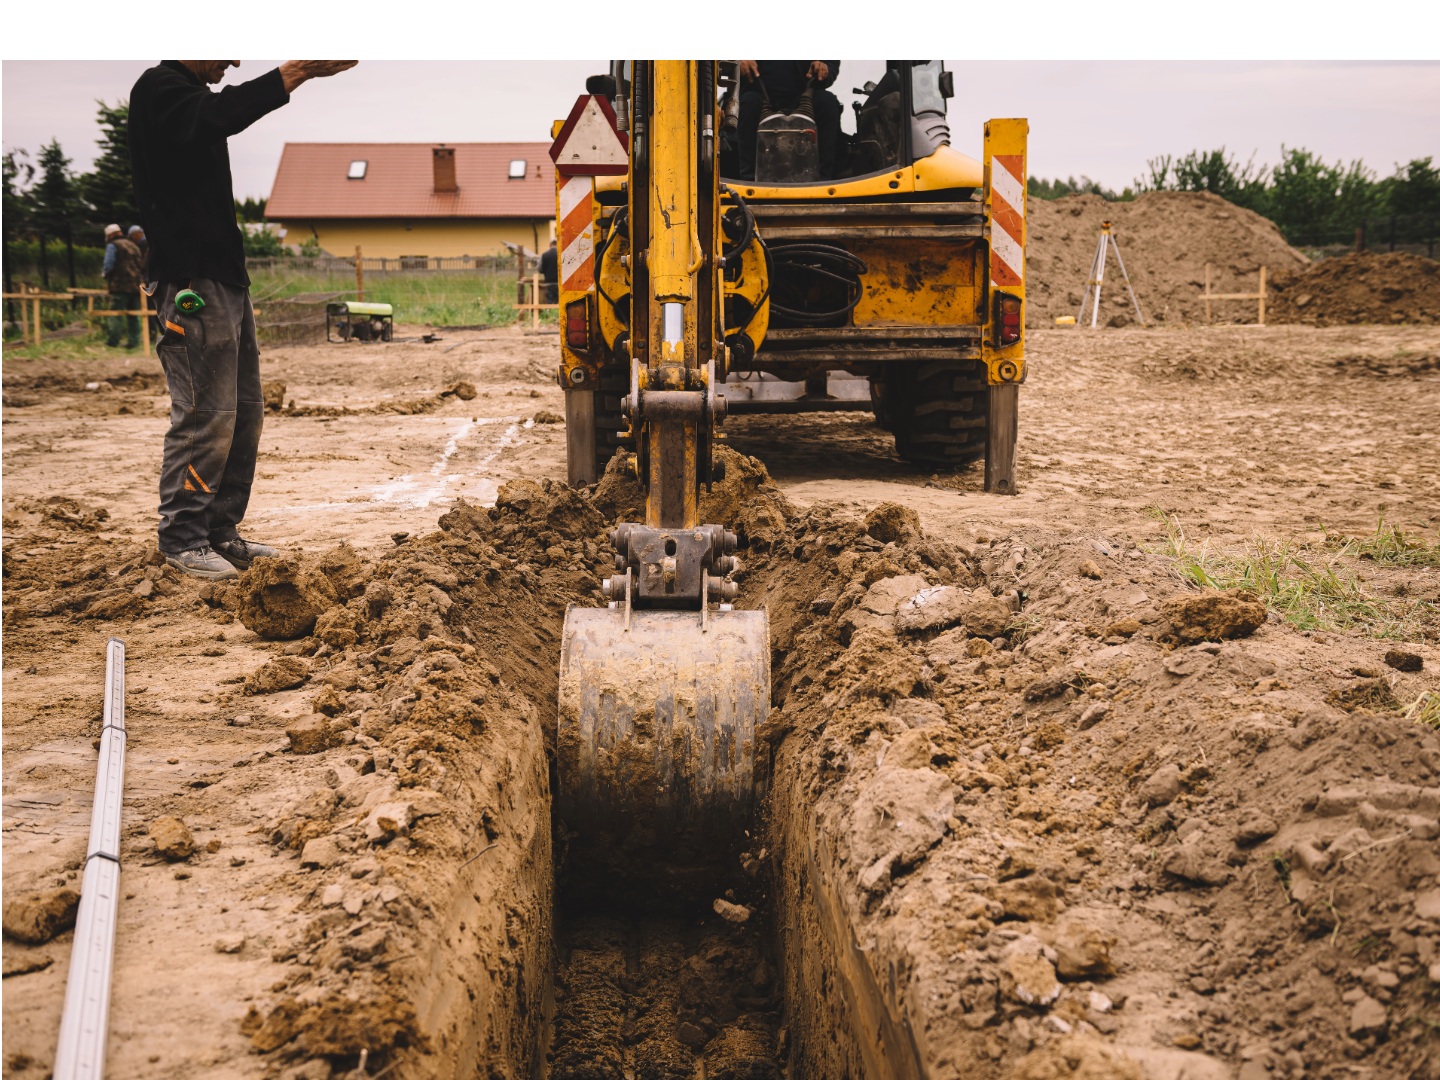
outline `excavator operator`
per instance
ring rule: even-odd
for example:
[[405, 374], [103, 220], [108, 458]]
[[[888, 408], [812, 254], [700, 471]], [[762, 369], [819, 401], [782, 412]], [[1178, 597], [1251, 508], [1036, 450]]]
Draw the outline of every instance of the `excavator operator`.
[[755, 177], [755, 161], [758, 129], [767, 98], [771, 109], [790, 111], [796, 105], [810, 80], [814, 80], [813, 104], [818, 144], [819, 175], [825, 180], [835, 179], [837, 174], [837, 149], [840, 142], [842, 107], [835, 95], [828, 90], [838, 77], [840, 65], [839, 60], [740, 60], [739, 67], [742, 83], [739, 105], [738, 140], [740, 179], [753, 181]]

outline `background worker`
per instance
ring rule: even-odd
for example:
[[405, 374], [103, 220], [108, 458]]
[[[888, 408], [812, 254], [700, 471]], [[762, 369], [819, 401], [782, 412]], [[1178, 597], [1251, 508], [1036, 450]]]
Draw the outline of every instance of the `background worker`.
[[821, 180], [835, 179], [837, 147], [840, 139], [842, 107], [835, 95], [828, 90], [839, 74], [840, 60], [740, 60], [739, 64], [742, 86], [739, 102], [738, 132], [740, 180], [754, 180], [757, 136], [765, 94], [769, 95], [771, 107], [791, 111], [806, 88], [808, 79], [814, 79], [815, 91], [812, 96], [818, 146], [818, 161]]
[[[105, 291], [110, 293], [110, 311], [140, 311], [140, 284], [143, 280], [142, 269], [145, 259], [133, 241], [127, 240], [118, 225], [105, 225], [105, 261], [99, 271], [105, 279]], [[105, 342], [112, 349], [120, 344], [120, 330], [126, 330], [125, 347], [132, 350], [140, 345], [140, 315], [108, 315], [105, 320], [106, 331]]]
[[558, 303], [558, 249], [556, 240], [552, 240], [549, 247], [540, 257], [539, 264], [544, 296], [540, 302], [547, 303]]
[[354, 66], [357, 61], [291, 61], [246, 83], [210, 91], [239, 60], [171, 60], [143, 72], [130, 94], [129, 143], [136, 200], [150, 243], [147, 279], [164, 330], [157, 347], [171, 395], [171, 425], [165, 437], [160, 485], [159, 548], [169, 564], [189, 574], [210, 579], [234, 577], [256, 558], [276, 556], [275, 548], [242, 539], [238, 531], [251, 494], [264, 411], [256, 336], [241, 233], [236, 221], [227, 139], [288, 101], [292, 91], [308, 79], [332, 75]]
[[143, 261], [148, 255], [149, 245], [142, 226], [136, 224], [131, 226], [127, 232], [127, 238], [138, 247], [141, 253], [143, 266]]

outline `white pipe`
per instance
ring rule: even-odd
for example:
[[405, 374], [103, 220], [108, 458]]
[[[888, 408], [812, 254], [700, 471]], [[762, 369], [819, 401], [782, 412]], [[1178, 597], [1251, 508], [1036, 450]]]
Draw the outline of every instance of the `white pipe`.
[[104, 1070], [119, 895], [120, 820], [122, 807], [126, 737], [124, 710], [125, 676], [125, 646], [121, 639], [113, 637], [108, 640], [102, 734], [90, 834], [53, 1075], [54, 1080], [101, 1080]]

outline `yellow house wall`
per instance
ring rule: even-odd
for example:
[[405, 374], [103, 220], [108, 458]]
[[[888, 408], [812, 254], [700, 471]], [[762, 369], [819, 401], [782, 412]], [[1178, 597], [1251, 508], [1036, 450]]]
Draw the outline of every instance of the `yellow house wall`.
[[365, 258], [397, 258], [401, 256], [456, 257], [464, 255], [487, 256], [505, 253], [504, 242], [520, 244], [532, 251], [545, 249], [555, 234], [555, 222], [548, 219], [418, 219], [409, 221], [389, 219], [287, 219], [278, 223], [287, 231], [282, 241], [288, 245], [302, 245], [313, 236], [318, 236], [321, 249], [338, 256], [353, 256], [356, 245], [360, 245]]

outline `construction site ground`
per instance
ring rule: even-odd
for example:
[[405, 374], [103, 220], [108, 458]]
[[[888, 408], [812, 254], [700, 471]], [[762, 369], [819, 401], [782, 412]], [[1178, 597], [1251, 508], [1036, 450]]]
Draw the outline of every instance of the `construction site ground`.
[[[774, 700], [764, 735], [770, 793], [726, 896], [707, 898], [660, 929], [582, 907], [587, 884], [567, 877], [567, 831], [551, 829], [552, 748], [560, 628], [567, 603], [600, 604], [604, 529], [637, 495], [611, 473], [594, 493], [568, 494], [555, 336], [507, 329], [442, 334], [442, 341], [267, 349], [266, 382], [286, 384], [267, 419], [246, 535], [281, 547], [290, 559], [219, 589], [165, 571], [154, 554], [156, 486], [169, 401], [154, 358], [99, 348], [4, 362], [4, 1076], [46, 1076], [53, 1062], [97, 762], [105, 642], [127, 642], [129, 739], [108, 1073], [114, 1076], [1420, 1078], [1440, 1074], [1440, 333], [1433, 326], [1031, 331], [1021, 397], [1018, 496], [985, 494], [980, 465], [940, 474], [903, 463], [867, 413], [731, 418], [726, 484], [706, 501], [740, 527], [742, 607], [768, 606], [772, 631]], [[1187, 610], [1197, 558], [1219, 577], [1300, 565], [1316, 570], [1286, 618], [1276, 601], [1257, 629], [1244, 595]], [[1344, 546], [1385, 522], [1427, 547]], [[950, 585], [967, 615], [950, 630], [923, 590]], [[324, 613], [297, 638], [274, 636], [308, 604]], [[753, 913], [744, 922], [718, 918], [713, 898]]]

